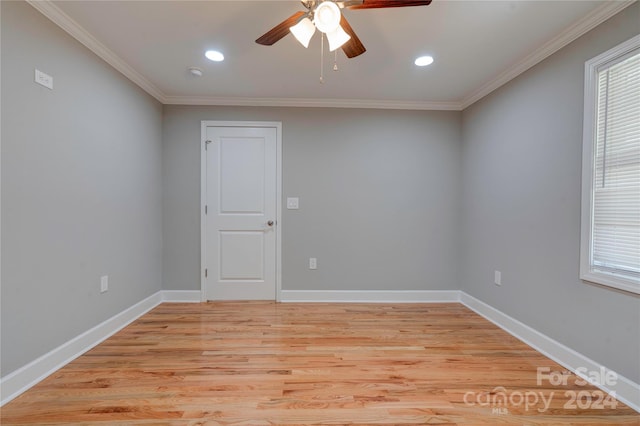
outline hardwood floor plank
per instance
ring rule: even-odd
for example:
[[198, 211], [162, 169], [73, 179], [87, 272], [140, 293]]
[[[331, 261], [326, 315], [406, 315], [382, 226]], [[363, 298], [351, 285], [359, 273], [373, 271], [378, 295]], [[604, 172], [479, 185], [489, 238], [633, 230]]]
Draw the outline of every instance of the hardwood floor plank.
[[[0, 416], [1, 425], [220, 425], [369, 424], [508, 425], [640, 425], [640, 414], [591, 386], [582, 385], [579, 379], [536, 351], [459, 304], [279, 304], [268, 302], [228, 302], [195, 304], [162, 304], [3, 407]], [[566, 384], [538, 383], [538, 367], [566, 376]]]

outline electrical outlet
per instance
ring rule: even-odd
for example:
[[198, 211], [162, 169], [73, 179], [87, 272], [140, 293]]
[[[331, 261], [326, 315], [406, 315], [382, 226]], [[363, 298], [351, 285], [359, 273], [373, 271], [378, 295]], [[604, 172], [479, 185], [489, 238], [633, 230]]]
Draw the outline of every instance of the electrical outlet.
[[500, 286], [501, 286], [501, 271], [495, 270], [494, 273], [494, 281], [495, 285]]
[[100, 293], [104, 293], [108, 291], [108, 277], [106, 274], [105, 276], [101, 276], [100, 281]]
[[35, 69], [35, 82], [39, 84], [52, 90], [53, 90], [53, 77], [37, 69]]
[[317, 269], [317, 259], [315, 258], [310, 258], [309, 261], [309, 269], [313, 270]]

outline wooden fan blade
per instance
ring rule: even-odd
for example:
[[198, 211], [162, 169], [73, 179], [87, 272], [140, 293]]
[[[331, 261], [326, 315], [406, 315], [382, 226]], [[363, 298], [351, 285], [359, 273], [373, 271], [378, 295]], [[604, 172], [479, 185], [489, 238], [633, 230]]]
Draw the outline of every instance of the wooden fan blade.
[[430, 4], [432, 0], [363, 0], [358, 4], [346, 4], [345, 7], [352, 9], [361, 9], [384, 8], [400, 7], [415, 6], [425, 6]]
[[272, 45], [290, 33], [289, 29], [298, 23], [299, 19], [308, 12], [300, 11], [294, 14], [279, 24], [257, 39], [256, 43], [269, 46]]
[[341, 19], [340, 24], [344, 31], [351, 36], [351, 39], [344, 44], [343, 43], [342, 49], [348, 58], [353, 58], [362, 54], [366, 51], [366, 49], [348, 22], [344, 15], [341, 15]]

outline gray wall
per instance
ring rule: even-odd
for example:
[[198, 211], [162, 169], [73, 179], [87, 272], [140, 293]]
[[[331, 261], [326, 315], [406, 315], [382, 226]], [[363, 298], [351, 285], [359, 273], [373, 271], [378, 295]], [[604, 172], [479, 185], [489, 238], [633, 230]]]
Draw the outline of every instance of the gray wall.
[[[397, 111], [332, 109], [165, 106], [164, 111], [164, 284], [165, 289], [195, 290], [200, 288], [200, 120], [281, 121], [283, 126], [283, 197], [296, 196], [300, 198], [300, 210], [283, 210], [282, 236], [283, 266], [283, 290], [452, 290], [458, 287], [459, 252], [458, 237], [460, 182], [460, 112]], [[308, 269], [308, 257], [318, 257], [318, 269], [314, 271]]]
[[[472, 295], [547, 335], [635, 381], [640, 383], [640, 297], [581, 282], [579, 277], [580, 215], [584, 62], [640, 32], [640, 4], [635, 4], [508, 84], [463, 112], [463, 263], [462, 289]], [[494, 270], [502, 271], [502, 287], [494, 286]]]
[[[583, 283], [578, 278], [583, 62], [639, 32], [640, 5], [633, 6], [462, 113], [324, 109], [161, 106], [29, 6], [20, 2], [0, 2], [2, 10], [2, 376], [12, 371], [160, 289], [199, 290], [199, 250], [200, 120], [247, 120], [283, 122], [284, 196], [300, 196], [301, 210], [283, 212], [283, 288], [375, 290], [461, 289], [639, 383], [640, 298]], [[54, 76], [54, 92], [32, 83], [35, 66]], [[110, 292], [99, 295], [99, 275], [110, 275]], [[493, 269], [503, 271], [503, 287], [493, 286]], [[307, 258], [318, 257], [319, 270], [308, 271]]]
[[[161, 132], [162, 106], [24, 2], [1, 2], [2, 92], [2, 283], [1, 318], [2, 376], [9, 373], [159, 290], [161, 286], [162, 239], [161, 234]], [[54, 77], [54, 91], [36, 85], [33, 81], [36, 67]], [[99, 277], [105, 274], [110, 276], [110, 290], [99, 295]]]

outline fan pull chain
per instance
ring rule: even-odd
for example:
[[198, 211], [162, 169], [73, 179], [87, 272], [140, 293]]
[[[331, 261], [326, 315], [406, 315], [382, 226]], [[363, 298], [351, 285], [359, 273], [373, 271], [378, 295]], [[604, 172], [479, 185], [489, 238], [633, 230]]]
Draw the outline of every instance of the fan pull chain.
[[323, 71], [324, 50], [324, 33], [322, 33], [321, 44], [321, 52], [320, 71], [320, 78], [319, 80], [321, 84], [324, 84]]
[[338, 71], [337, 59], [338, 49], [336, 49], [335, 52], [334, 60], [333, 71]]

